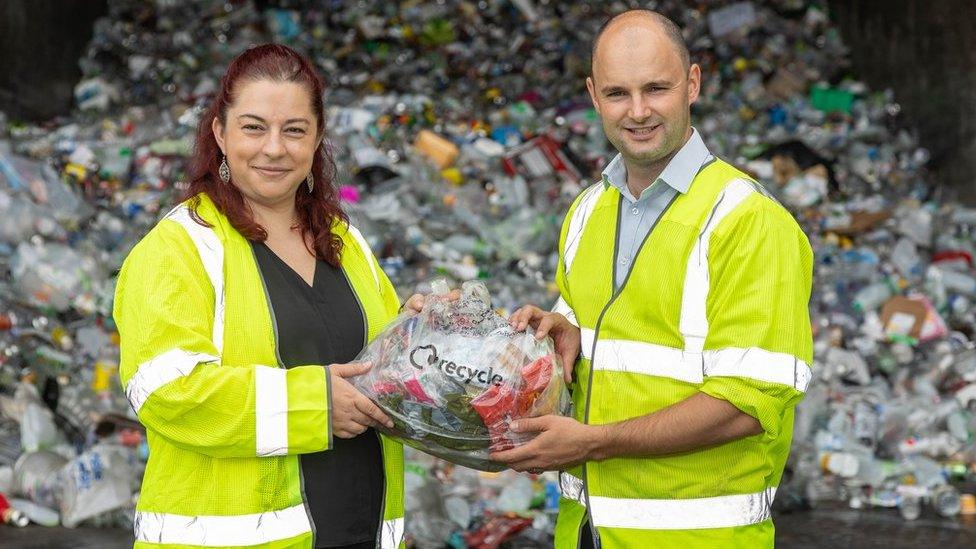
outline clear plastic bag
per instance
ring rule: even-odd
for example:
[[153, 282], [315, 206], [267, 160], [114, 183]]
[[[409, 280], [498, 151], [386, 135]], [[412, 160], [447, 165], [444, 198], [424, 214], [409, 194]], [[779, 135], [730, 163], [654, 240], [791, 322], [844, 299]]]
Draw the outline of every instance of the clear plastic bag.
[[356, 361], [370, 361], [373, 365], [369, 372], [352, 380], [356, 387], [376, 402], [395, 424], [394, 429], [379, 429], [420, 450], [464, 466], [486, 471], [501, 471], [505, 465], [488, 460], [488, 453], [520, 446], [532, 438], [532, 434], [515, 434], [508, 427], [514, 419], [551, 414], [569, 415], [571, 402], [563, 378], [562, 367], [549, 338], [537, 342], [532, 332], [514, 332], [505, 319], [492, 310], [487, 289], [482, 282], [464, 282], [460, 300], [452, 301], [446, 297], [446, 284], [435, 280], [434, 291], [419, 314], [399, 316], [364, 349]]

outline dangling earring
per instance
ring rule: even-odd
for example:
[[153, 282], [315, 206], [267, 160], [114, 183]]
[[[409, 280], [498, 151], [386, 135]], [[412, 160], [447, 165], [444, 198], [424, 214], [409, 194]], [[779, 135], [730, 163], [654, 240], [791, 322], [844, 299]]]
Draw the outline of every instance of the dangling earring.
[[222, 156], [222, 160], [218, 170], [218, 174], [222, 182], [226, 184], [230, 182], [230, 172], [229, 167], [226, 161], [226, 156]]
[[314, 179], [311, 172], [307, 175], [307, 176], [305, 180], [308, 190], [309, 193], [311, 194], [313, 190], [314, 186]]

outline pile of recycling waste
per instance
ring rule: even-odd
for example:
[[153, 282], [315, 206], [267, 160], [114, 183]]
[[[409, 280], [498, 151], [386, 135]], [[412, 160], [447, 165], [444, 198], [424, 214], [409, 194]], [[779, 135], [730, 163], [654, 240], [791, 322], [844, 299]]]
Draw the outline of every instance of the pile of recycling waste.
[[[503, 317], [525, 302], [549, 307], [558, 295], [554, 280], [559, 225], [568, 205], [614, 155], [585, 91], [590, 39], [606, 16], [631, 6], [629, 2], [547, 2], [542, 0], [409, 2], [333, 2], [324, 10], [317, 3], [179, 0], [111, 0], [84, 55], [72, 113], [41, 125], [0, 117], [0, 349], [0, 516], [6, 524], [130, 526], [147, 454], [144, 432], [123, 396], [118, 378], [118, 336], [110, 314], [115, 277], [126, 253], [181, 194], [195, 127], [229, 60], [249, 45], [276, 40], [308, 53], [327, 80], [328, 129], [342, 202], [401, 294], [428, 292], [433, 278], [483, 282]], [[692, 118], [712, 152], [749, 171], [798, 218], [814, 247], [816, 272], [810, 307], [815, 339], [814, 379], [796, 413], [793, 451], [774, 505], [783, 512], [832, 504], [904, 516], [976, 514], [976, 269], [976, 212], [942, 200], [938, 180], [925, 168], [929, 155], [902, 123], [895, 93], [869, 89], [850, 72], [848, 54], [821, 1], [775, 0], [693, 4], [663, 0], [650, 3], [682, 26], [694, 60], [702, 66], [702, 93]], [[543, 547], [551, 541], [557, 486], [555, 476], [473, 471], [410, 449], [407, 471], [407, 534], [416, 546]]]

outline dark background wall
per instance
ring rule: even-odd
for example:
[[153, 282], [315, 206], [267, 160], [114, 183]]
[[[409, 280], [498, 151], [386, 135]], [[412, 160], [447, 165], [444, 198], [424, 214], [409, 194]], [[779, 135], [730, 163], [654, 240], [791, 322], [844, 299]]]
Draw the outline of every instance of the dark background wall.
[[[918, 129], [921, 143], [932, 152], [932, 164], [939, 181], [945, 182], [959, 200], [976, 205], [976, 28], [976, 0], [829, 0], [831, 15], [851, 49], [854, 69], [873, 89], [893, 88], [908, 123]], [[71, 110], [73, 88], [81, 76], [77, 63], [91, 37], [93, 21], [106, 12], [106, 0], [0, 0], [0, 108], [16, 119], [42, 121]]]
[[73, 88], [82, 76], [78, 63], [91, 38], [95, 19], [106, 12], [106, 0], [0, 0], [0, 109], [15, 119], [43, 121], [56, 115], [69, 113], [72, 105]]
[[976, 0], [830, 0], [831, 16], [840, 29], [846, 44], [851, 48], [853, 68], [872, 89], [892, 88], [909, 124], [918, 129], [920, 141], [932, 154], [932, 167], [940, 181], [955, 193], [955, 198], [971, 205], [976, 205]]

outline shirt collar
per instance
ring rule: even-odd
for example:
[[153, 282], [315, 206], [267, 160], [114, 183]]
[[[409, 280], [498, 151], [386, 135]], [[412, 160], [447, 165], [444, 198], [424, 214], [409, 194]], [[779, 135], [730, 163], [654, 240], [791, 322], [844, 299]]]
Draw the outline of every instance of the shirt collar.
[[[659, 176], [660, 179], [673, 188], [683, 194], [687, 192], [694, 178], [700, 169], [712, 156], [697, 130], [692, 127], [692, 135], [671, 160]], [[622, 193], [629, 196], [626, 169], [622, 155], [618, 153], [602, 172], [602, 178], [605, 188], [612, 185]], [[650, 189], [649, 185], [644, 192]]]

